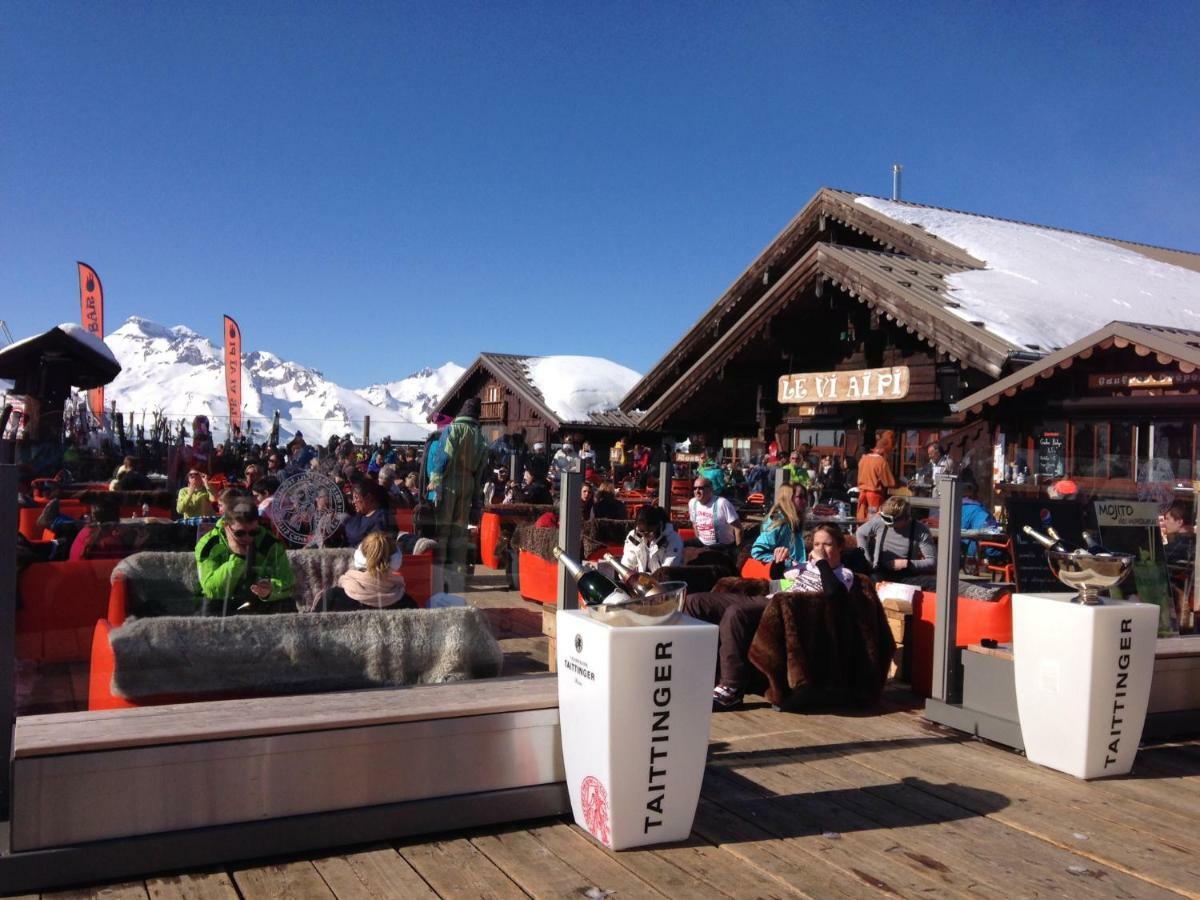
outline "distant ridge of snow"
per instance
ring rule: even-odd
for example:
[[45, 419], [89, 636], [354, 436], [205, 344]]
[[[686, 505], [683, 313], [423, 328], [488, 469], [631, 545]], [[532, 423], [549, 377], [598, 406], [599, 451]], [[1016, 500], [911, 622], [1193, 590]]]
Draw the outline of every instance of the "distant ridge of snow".
[[617, 407], [621, 398], [642, 378], [637, 372], [607, 359], [588, 356], [559, 355], [527, 358], [524, 362], [531, 382], [540, 392], [548, 407], [564, 422], [588, 422], [592, 413], [609, 411]]
[[870, 197], [857, 197], [856, 202], [897, 221], [919, 226], [929, 233], [963, 249], [986, 264], [986, 269], [954, 273], [945, 279], [951, 296], [961, 307], [949, 310], [967, 321], [981, 321], [988, 330], [1017, 345], [1047, 351], [1064, 347], [1115, 320], [1200, 330], [1200, 274], [1085, 235], [972, 214], [918, 206]]
[[[352, 390], [331, 382], [315, 369], [285, 360], [263, 349], [243, 353], [242, 373], [243, 421], [254, 421], [256, 438], [264, 439], [275, 411], [280, 413], [281, 434], [286, 438], [301, 430], [310, 441], [325, 441], [333, 434], [361, 434], [365, 416], [371, 416], [372, 437], [388, 435], [397, 441], [422, 441], [432, 427], [427, 422], [427, 402], [436, 403], [445, 387], [463, 370], [452, 363], [386, 385], [393, 396], [390, 404], [375, 403], [368, 394], [372, 389]], [[223, 439], [228, 418], [224, 379], [223, 349], [187, 326], [165, 326], [135, 315], [106, 337], [107, 347], [124, 368], [121, 373], [106, 389], [106, 402], [115, 401], [119, 412], [148, 417], [159, 410], [170, 420], [184, 419], [189, 431], [194, 415], [208, 415], [218, 438]]]

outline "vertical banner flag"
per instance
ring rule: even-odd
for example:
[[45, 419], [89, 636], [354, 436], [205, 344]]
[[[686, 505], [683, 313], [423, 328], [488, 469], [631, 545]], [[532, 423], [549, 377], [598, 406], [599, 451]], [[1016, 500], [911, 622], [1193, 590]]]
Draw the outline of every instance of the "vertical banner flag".
[[[77, 262], [80, 290], [81, 314], [81, 323], [88, 332], [100, 340], [104, 338], [103, 292], [100, 280], [93, 268], [82, 262]], [[98, 423], [103, 423], [104, 403], [104, 388], [100, 387], [89, 391], [89, 405]]]
[[230, 420], [230, 435], [240, 429], [242, 400], [241, 393], [241, 331], [234, 319], [226, 315], [224, 321], [225, 371], [227, 397]]

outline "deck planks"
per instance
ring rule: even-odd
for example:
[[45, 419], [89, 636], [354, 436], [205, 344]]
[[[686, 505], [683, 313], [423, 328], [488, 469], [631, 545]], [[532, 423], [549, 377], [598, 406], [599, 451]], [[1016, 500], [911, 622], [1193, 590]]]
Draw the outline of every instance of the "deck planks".
[[225, 871], [210, 871], [148, 879], [146, 885], [150, 900], [238, 900], [239, 896], [230, 876]]
[[[1193, 850], [1200, 795], [1200, 741], [1174, 741], [1142, 749], [1133, 776], [1086, 783], [1031, 764], [1020, 755], [927, 723], [910, 695], [892, 690], [880, 715], [788, 714], [774, 712], [755, 697], [745, 709], [713, 715], [709, 764], [692, 838], [683, 844], [614, 852], [600, 846], [569, 819], [520, 823], [341, 850], [292, 861], [266, 861], [45, 896], [49, 898], [112, 898], [116, 900], [256, 900], [267, 897], [354, 900], [393, 897], [569, 897], [660, 898], [807, 897], [817, 898], [1070, 896], [1083, 898], [1200, 896], [1200, 859]], [[470, 602], [487, 608], [506, 653], [506, 672], [544, 670], [547, 638], [531, 632], [541, 607], [499, 590], [469, 593]], [[376, 699], [353, 693], [339, 712], [377, 721]], [[51, 669], [59, 684], [46, 686], [46, 699], [77, 675]], [[148, 724], [168, 712], [148, 713]]]
[[385, 846], [346, 854], [330, 856], [312, 860], [314, 866], [332, 892], [341, 900], [386, 900], [402, 897], [408, 900], [421, 900], [438, 896], [394, 848]]
[[476, 897], [491, 900], [504, 900], [528, 896], [507, 875], [464, 837], [400, 846], [399, 853], [438, 895], [444, 897]]

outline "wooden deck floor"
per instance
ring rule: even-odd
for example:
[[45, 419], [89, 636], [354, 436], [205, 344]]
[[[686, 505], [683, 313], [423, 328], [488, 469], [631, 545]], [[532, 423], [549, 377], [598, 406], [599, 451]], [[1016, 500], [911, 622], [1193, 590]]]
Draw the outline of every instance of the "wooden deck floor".
[[[58, 898], [257, 898], [562, 897], [853, 897], [874, 896], [1111, 897], [1200, 896], [1200, 740], [1142, 748], [1133, 777], [1087, 783], [1030, 764], [1021, 756], [926, 723], [907, 693], [897, 688], [880, 714], [864, 716], [778, 714], [761, 702], [714, 716], [708, 768], [693, 837], [683, 845], [613, 853], [600, 847], [568, 820], [546, 820], [343, 850], [314, 858], [273, 860], [43, 896]], [[511, 624], [505, 651], [532, 667], [544, 666], [545, 640], [528, 634], [538, 608], [496, 591], [499, 597], [471, 599], [498, 609], [495, 625]]]

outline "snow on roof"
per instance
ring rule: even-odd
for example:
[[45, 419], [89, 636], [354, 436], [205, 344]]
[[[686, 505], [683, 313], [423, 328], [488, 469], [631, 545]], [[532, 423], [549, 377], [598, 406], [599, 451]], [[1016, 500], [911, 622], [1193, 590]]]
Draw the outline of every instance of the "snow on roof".
[[642, 378], [637, 372], [609, 360], [595, 357], [562, 355], [558, 356], [530, 357], [525, 360], [530, 382], [539, 390], [548, 408], [563, 422], [588, 422], [591, 413], [615, 409], [621, 398]]
[[1115, 319], [1194, 329], [1200, 328], [1200, 273], [1151, 259], [1136, 252], [1093, 237], [989, 217], [860, 196], [856, 202], [897, 221], [920, 226], [929, 233], [963, 249], [986, 264], [986, 268], [953, 274], [946, 279], [951, 298], [961, 306], [950, 310], [967, 321], [982, 322], [986, 329], [1017, 345], [1044, 351], [1064, 347]]
[[109, 347], [100, 339], [79, 324], [67, 322], [58, 324], [57, 328], [93, 351], [119, 365], [118, 361]]

